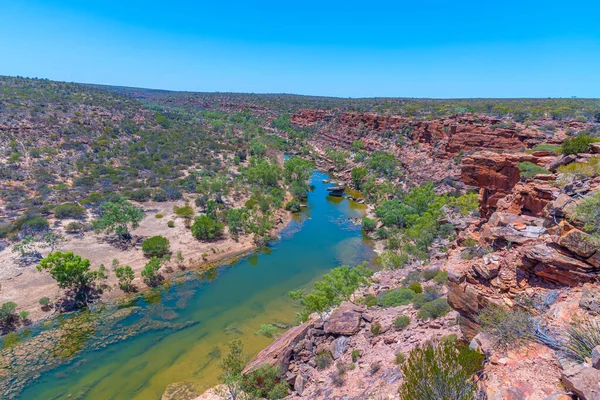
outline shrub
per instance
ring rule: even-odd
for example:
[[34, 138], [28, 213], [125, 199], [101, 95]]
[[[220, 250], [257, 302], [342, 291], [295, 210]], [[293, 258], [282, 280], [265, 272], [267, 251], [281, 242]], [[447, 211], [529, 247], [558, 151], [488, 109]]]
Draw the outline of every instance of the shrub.
[[446, 271], [439, 271], [435, 276], [433, 279], [434, 281], [435, 282], [439, 284], [443, 284], [447, 282], [448, 280], [448, 272]]
[[143, 252], [146, 257], [156, 257], [160, 258], [166, 254], [170, 253], [170, 244], [168, 239], [164, 237], [160, 236], [155, 236], [145, 240], [142, 244], [142, 248]]
[[277, 334], [277, 327], [271, 324], [261, 324], [261, 326], [259, 330], [255, 332], [255, 335], [260, 335], [264, 336], [268, 338], [274, 338]]
[[433, 287], [427, 287], [424, 292], [416, 295], [415, 296], [412, 301], [413, 306], [415, 309], [419, 309], [426, 303], [433, 301], [437, 299], [441, 296], [439, 292]]
[[363, 303], [368, 307], [372, 307], [378, 305], [378, 302], [377, 297], [376, 297], [372, 295], [368, 295], [363, 298]]
[[175, 222], [171, 220], [167, 222], [167, 226], [170, 228], [174, 228], [175, 226]]
[[381, 334], [382, 327], [380, 323], [379, 322], [375, 322], [371, 325], [370, 330], [370, 332], [374, 335], [376, 336], [380, 334]]
[[165, 190], [161, 188], [156, 188], [152, 193], [152, 199], [157, 202], [164, 202], [168, 200], [168, 198], [167, 194]]
[[156, 213], [155, 218], [160, 219], [164, 218], [163, 217], [163, 215], [161, 214], [157, 214]]
[[152, 195], [152, 191], [149, 189], [144, 189], [139, 189], [132, 191], [129, 197], [132, 200], [140, 202], [145, 202], [150, 200]]
[[224, 225], [212, 219], [206, 215], [200, 215], [194, 219], [194, 222], [191, 227], [192, 234], [198, 239], [208, 241], [220, 238], [223, 234]]
[[104, 277], [102, 271], [90, 271], [90, 263], [88, 259], [84, 259], [72, 252], [64, 252], [56, 251], [51, 253], [43, 259], [37, 267], [38, 271], [47, 270], [57, 282], [60, 288], [68, 288], [78, 292], [84, 291], [92, 285], [96, 279]]
[[440, 270], [436, 268], [434, 269], [429, 269], [422, 272], [423, 279], [424, 281], [428, 281], [434, 279], [436, 276], [440, 271]]
[[447, 314], [451, 309], [446, 300], [447, 299], [436, 299], [436, 300], [423, 304], [417, 315], [418, 318], [423, 320], [432, 319], [436, 319], [443, 316]]
[[378, 301], [379, 305], [385, 308], [390, 307], [400, 306], [409, 304], [415, 295], [413, 291], [407, 288], [401, 288], [383, 293], [378, 296]]
[[401, 365], [405, 362], [406, 358], [406, 357], [403, 352], [399, 352], [395, 354], [394, 364], [399, 365]]
[[144, 211], [140, 208], [125, 200], [118, 198], [115, 202], [105, 202], [100, 208], [100, 217], [93, 222], [93, 227], [96, 232], [115, 233], [124, 239], [130, 239], [129, 228], [137, 228], [144, 217]]
[[363, 230], [367, 232], [371, 232], [375, 230], [377, 225], [377, 222], [374, 220], [366, 217], [362, 219], [362, 226]]
[[48, 231], [49, 227], [49, 223], [45, 217], [39, 216], [32, 216], [20, 221], [18, 222], [22, 222], [21, 224], [21, 231], [26, 232], [36, 233]]
[[84, 224], [80, 222], [71, 222], [66, 225], [64, 229], [66, 233], [68, 233], [72, 234], [84, 232], [87, 228], [88, 227]]
[[585, 231], [597, 237], [600, 237], [600, 191], [596, 191], [593, 195], [586, 196], [575, 208], [575, 216], [583, 222]]
[[591, 359], [592, 350], [597, 346], [600, 345], [600, 323], [596, 320], [588, 318], [574, 320], [564, 334], [564, 350], [569, 357], [583, 363], [587, 359]]
[[194, 215], [194, 211], [192, 207], [188, 204], [185, 205], [181, 207], [174, 206], [174, 211], [176, 215], [185, 218], [190, 218]]
[[59, 219], [72, 218], [76, 219], [85, 217], [87, 214], [85, 208], [75, 203], [65, 203], [55, 207], [54, 210], [55, 217]]
[[581, 134], [573, 138], [566, 138], [561, 147], [562, 153], [566, 155], [583, 153], [588, 151], [590, 144], [595, 142], [598, 140], [586, 134]]
[[399, 389], [400, 398], [404, 400], [421, 400], [425, 399], [448, 400], [473, 400], [476, 382], [472, 378], [482, 367], [484, 356], [466, 346], [458, 346], [454, 343], [449, 341], [443, 341], [436, 344], [430, 343], [412, 350], [407, 360], [403, 363], [402, 368], [403, 381]]
[[394, 327], [399, 330], [401, 330], [407, 327], [410, 323], [410, 317], [409, 317], [405, 315], [399, 315], [394, 321]]
[[414, 293], [418, 294], [423, 292], [423, 290], [421, 284], [418, 282], [414, 282], [409, 285], [408, 284], [408, 289], [412, 290]]
[[39, 304], [43, 306], [44, 307], [48, 306], [50, 303], [50, 299], [48, 297], [44, 297], [40, 299], [39, 300]]
[[360, 351], [356, 349], [351, 351], [351, 358], [353, 362], [357, 362], [360, 356]]
[[483, 331], [489, 334], [493, 341], [496, 347], [504, 348], [504, 349], [525, 344], [533, 340], [534, 324], [531, 315], [527, 312], [521, 309], [512, 310], [498, 305], [491, 304], [480, 310], [477, 319]]
[[134, 271], [130, 266], [126, 265], [124, 266], [119, 266], [115, 268], [115, 274], [119, 281], [119, 286], [123, 291], [128, 292], [134, 291], [135, 287], [131, 284], [134, 279]]
[[252, 398], [281, 399], [288, 395], [289, 388], [288, 384], [280, 380], [279, 375], [279, 369], [273, 365], [264, 364], [255, 370], [245, 375], [242, 380], [242, 388], [244, 392]]
[[322, 370], [327, 368], [332, 364], [333, 360], [330, 353], [326, 351], [325, 351], [318, 354], [315, 359], [317, 369]]
[[301, 204], [295, 199], [292, 200], [285, 204], [285, 210], [295, 213], [301, 211]]
[[538, 144], [531, 149], [531, 151], [546, 151], [551, 152], [557, 155], [561, 155], [561, 146], [554, 145], [543, 143], [539, 144]]
[[529, 179], [534, 177], [535, 175], [542, 174], [547, 175], [551, 173], [545, 168], [531, 162], [525, 161], [526, 162], [521, 162], [517, 164], [517, 168], [519, 169], [521, 177]]
[[17, 304], [13, 302], [4, 302], [0, 308], [0, 332], [5, 333], [13, 329], [15, 324], [17, 323], [18, 319], [16, 314]]

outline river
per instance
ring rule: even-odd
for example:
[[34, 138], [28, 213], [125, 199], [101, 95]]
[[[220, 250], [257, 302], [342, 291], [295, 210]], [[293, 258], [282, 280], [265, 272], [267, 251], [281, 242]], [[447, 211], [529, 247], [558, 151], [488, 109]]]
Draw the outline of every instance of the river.
[[[81, 328], [77, 325], [58, 341], [69, 345], [66, 355], [57, 350], [56, 338], [43, 350], [50, 354], [36, 360], [36, 367], [24, 365], [20, 377], [27, 375], [24, 389], [9, 396], [21, 399], [160, 399], [168, 385], [175, 382], [189, 382], [200, 392], [218, 383], [219, 358], [227, 353], [227, 342], [240, 338], [244, 345], [244, 353], [250, 358], [273, 340], [255, 334], [262, 324], [277, 322], [290, 324], [294, 323], [297, 306], [287, 295], [289, 291], [308, 286], [327, 270], [343, 264], [354, 265], [373, 258], [373, 250], [357, 226], [348, 221], [348, 217], [364, 217], [364, 206], [343, 198], [327, 197], [326, 174], [315, 172], [310, 180], [315, 189], [309, 193], [308, 206], [281, 232], [281, 238], [266, 249], [239, 260], [231, 265], [219, 267], [207, 273], [188, 271], [171, 284], [145, 294], [126, 304], [103, 311], [102, 323], [85, 322], [82, 327], [92, 325], [94, 329]], [[43, 331], [35, 331], [30, 340], [41, 335]]]

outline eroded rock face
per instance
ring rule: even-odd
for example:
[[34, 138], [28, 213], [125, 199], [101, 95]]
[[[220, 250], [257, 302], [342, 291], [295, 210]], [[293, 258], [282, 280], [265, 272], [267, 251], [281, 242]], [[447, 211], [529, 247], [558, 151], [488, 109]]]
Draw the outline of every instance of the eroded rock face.
[[557, 241], [559, 245], [568, 249], [580, 257], [588, 258], [592, 256], [596, 251], [600, 249], [600, 244], [591, 236], [577, 229], [572, 229], [561, 236]]
[[549, 280], [571, 286], [577, 286], [583, 283], [593, 281], [597, 276], [597, 269], [589, 264], [572, 257], [566, 255], [560, 252], [556, 249], [545, 244], [525, 245], [521, 250], [524, 257], [531, 262], [525, 265], [532, 266], [531, 271], [537, 275]]

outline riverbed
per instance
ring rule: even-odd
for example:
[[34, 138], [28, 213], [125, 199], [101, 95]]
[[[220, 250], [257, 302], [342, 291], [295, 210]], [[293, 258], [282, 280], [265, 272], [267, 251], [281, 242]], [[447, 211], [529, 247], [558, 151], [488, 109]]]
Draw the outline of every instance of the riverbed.
[[262, 324], [276, 323], [282, 325], [295, 323], [296, 304], [287, 295], [289, 291], [310, 286], [323, 272], [340, 265], [354, 265], [374, 257], [371, 243], [362, 234], [359, 226], [351, 222], [348, 218], [362, 218], [365, 214], [365, 206], [344, 198], [327, 196], [326, 174], [315, 172], [311, 180], [314, 190], [310, 192], [307, 206], [281, 233], [281, 238], [264, 249], [228, 265], [206, 272], [189, 271], [171, 283], [116, 306], [97, 311], [80, 324], [77, 315], [58, 322], [46, 329], [38, 329], [26, 340], [31, 342], [31, 354], [11, 354], [12, 372], [0, 377], [7, 384], [11, 378], [16, 386], [25, 386], [9, 393], [11, 398], [28, 399], [160, 399], [168, 385], [179, 382], [186, 382], [199, 393], [219, 382], [219, 359], [227, 353], [227, 342], [241, 338], [247, 358], [256, 354], [273, 340], [256, 334]]

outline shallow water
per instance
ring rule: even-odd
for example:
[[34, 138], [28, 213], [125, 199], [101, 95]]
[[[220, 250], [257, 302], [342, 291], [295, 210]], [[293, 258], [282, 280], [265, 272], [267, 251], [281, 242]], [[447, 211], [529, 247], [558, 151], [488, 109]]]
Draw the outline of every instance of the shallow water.
[[28, 385], [16, 398], [25, 399], [159, 399], [169, 384], [176, 382], [190, 382], [201, 392], [217, 383], [219, 358], [227, 352], [227, 342], [240, 338], [244, 344], [244, 351], [249, 359], [272, 340], [254, 334], [262, 324], [275, 322], [294, 323], [296, 306], [287, 296], [288, 291], [308, 285], [326, 271], [342, 264], [354, 265], [372, 258], [373, 254], [371, 247], [361, 234], [360, 228], [347, 221], [348, 217], [364, 217], [364, 206], [344, 199], [327, 197], [323, 179], [328, 179], [326, 174], [315, 172], [312, 179], [314, 191], [309, 194], [308, 209], [292, 221], [282, 233], [282, 239], [272, 244], [267, 251], [258, 252], [229, 266], [224, 266], [204, 274], [189, 271], [177, 282], [148, 294], [131, 304], [132, 308], [119, 310], [105, 327], [95, 329], [93, 337], [86, 342], [86, 348], [69, 360], [42, 373], [35, 380], [32, 376]]

